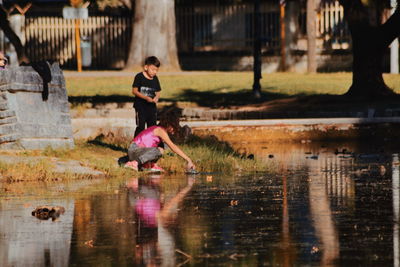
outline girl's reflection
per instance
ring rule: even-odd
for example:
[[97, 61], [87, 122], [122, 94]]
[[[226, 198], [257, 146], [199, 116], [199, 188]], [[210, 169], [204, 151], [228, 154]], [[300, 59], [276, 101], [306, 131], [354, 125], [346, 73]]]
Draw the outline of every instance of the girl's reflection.
[[152, 175], [147, 177], [134, 178], [128, 182], [127, 186], [129, 190], [129, 200], [135, 213], [137, 220], [137, 236], [135, 254], [136, 264], [148, 266], [175, 266], [175, 241], [171, 231], [171, 227], [177, 224], [178, 206], [191, 189], [194, 183], [194, 179], [189, 177], [186, 186], [180, 190], [177, 194], [167, 201], [164, 198], [160, 185], [163, 179], [163, 175]]

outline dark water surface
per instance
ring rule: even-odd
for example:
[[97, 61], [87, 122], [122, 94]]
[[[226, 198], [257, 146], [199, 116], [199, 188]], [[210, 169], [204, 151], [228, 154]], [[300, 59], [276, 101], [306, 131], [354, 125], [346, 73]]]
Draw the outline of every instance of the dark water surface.
[[[399, 150], [388, 147], [363, 147], [352, 144], [326, 144], [307, 143], [296, 145], [234, 144], [246, 154], [253, 153], [275, 167], [276, 173], [241, 173], [231, 176], [220, 174], [201, 174], [193, 176], [144, 175], [138, 179], [134, 178], [124, 181], [79, 181], [62, 184], [2, 184], [0, 215], [0, 266], [218, 266], [399, 266], [399, 184]], [[30, 213], [39, 205], [63, 206], [66, 211], [55, 220], [40, 220]]]

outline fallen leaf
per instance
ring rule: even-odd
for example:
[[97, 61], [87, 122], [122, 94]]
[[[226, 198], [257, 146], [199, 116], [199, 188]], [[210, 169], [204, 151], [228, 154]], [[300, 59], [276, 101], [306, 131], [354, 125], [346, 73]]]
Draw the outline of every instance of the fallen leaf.
[[90, 241], [86, 241], [84, 244], [89, 247], [92, 248], [95, 246], [93, 245], [94, 241], [92, 240], [88, 240]]

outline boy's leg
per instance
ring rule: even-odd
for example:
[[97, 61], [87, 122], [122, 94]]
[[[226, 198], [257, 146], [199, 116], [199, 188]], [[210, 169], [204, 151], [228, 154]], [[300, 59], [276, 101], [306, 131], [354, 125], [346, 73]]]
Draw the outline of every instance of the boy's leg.
[[139, 109], [135, 112], [136, 114], [136, 120], [137, 128], [136, 126], [134, 137], [135, 137], [141, 132], [145, 129], [146, 119], [146, 112], [143, 110], [139, 110]]
[[146, 109], [146, 121], [147, 127], [149, 127], [153, 126], [157, 124], [157, 108], [155, 106], [151, 106], [147, 108]]

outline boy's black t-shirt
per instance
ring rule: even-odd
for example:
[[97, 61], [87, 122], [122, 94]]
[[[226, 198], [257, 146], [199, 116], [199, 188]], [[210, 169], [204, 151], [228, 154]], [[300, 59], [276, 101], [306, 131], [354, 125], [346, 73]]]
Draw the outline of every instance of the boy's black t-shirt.
[[[133, 82], [132, 87], [137, 87], [139, 92], [143, 94], [152, 98], [154, 98], [156, 94], [156, 92], [161, 91], [161, 87], [157, 76], [154, 76], [152, 80], [146, 78], [142, 72], [136, 75]], [[143, 99], [135, 96], [134, 101], [134, 108], [138, 108], [146, 106], [155, 106], [155, 103], [150, 103]]]

